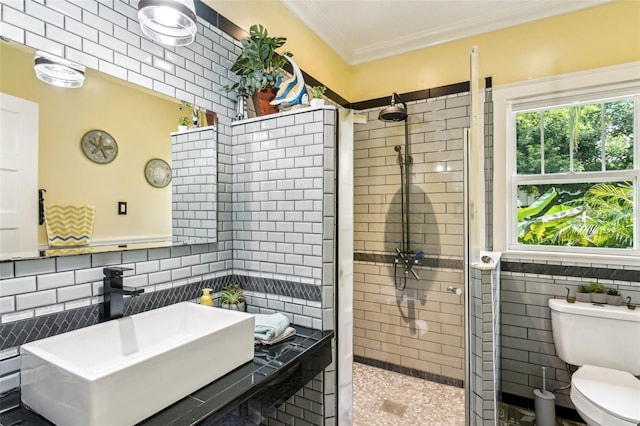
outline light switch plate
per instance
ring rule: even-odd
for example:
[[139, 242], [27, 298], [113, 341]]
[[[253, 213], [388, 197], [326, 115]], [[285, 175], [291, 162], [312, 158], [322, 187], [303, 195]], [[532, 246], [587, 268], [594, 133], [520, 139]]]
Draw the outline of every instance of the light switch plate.
[[127, 213], [127, 203], [125, 202], [120, 201], [119, 203], [118, 201], [118, 214], [121, 215], [126, 215]]

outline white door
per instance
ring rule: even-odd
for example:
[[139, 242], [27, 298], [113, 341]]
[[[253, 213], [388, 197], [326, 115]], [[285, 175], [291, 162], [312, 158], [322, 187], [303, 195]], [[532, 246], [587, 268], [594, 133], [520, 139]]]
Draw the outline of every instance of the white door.
[[0, 92], [0, 259], [38, 256], [38, 134], [38, 104]]

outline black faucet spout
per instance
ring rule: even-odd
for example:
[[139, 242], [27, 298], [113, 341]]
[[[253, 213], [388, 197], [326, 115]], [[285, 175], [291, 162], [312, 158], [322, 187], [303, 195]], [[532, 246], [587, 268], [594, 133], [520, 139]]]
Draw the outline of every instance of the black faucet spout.
[[116, 267], [108, 267], [103, 269], [104, 276], [103, 281], [103, 290], [104, 300], [102, 312], [102, 321], [124, 317], [124, 295], [136, 296], [144, 292], [144, 288], [127, 287], [123, 286], [123, 274], [132, 268]]

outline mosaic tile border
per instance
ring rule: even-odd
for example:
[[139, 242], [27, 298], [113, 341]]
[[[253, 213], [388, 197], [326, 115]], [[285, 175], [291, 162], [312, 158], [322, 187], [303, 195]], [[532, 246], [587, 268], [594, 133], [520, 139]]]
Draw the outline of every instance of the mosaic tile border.
[[[218, 292], [226, 285], [232, 282], [237, 282], [246, 290], [286, 296], [313, 301], [321, 301], [321, 288], [315, 285], [237, 275], [228, 275], [172, 288], [148, 293], [144, 293], [136, 297], [125, 298], [125, 316], [131, 315], [189, 300], [195, 300], [201, 293], [201, 289], [209, 287]], [[100, 323], [100, 314], [101, 304], [80, 308], [4, 324], [0, 326], [0, 350], [9, 349], [36, 340]]]
[[529, 274], [538, 274], [560, 276], [570, 276], [574, 277], [623, 281], [636, 282], [640, 282], [640, 271], [636, 270], [620, 269], [584, 266], [558, 265], [531, 263], [501, 261], [501, 271], [506, 272], [513, 272]]
[[406, 375], [442, 384], [463, 388], [465, 381], [427, 372], [412, 368], [402, 366], [384, 361], [377, 360], [365, 357], [354, 355], [353, 360], [355, 362], [368, 365]]
[[[465, 262], [461, 259], [456, 259], [438, 258], [424, 257], [421, 261], [418, 266], [436, 268], [457, 269], [462, 270]], [[354, 252], [354, 261], [395, 264], [395, 255], [381, 254], [372, 253]]]
[[242, 288], [248, 291], [262, 292], [312, 301], [321, 302], [322, 290], [321, 286], [312, 284], [293, 282], [289, 281], [265, 278], [244, 276], [234, 274], [231, 278], [239, 283]]

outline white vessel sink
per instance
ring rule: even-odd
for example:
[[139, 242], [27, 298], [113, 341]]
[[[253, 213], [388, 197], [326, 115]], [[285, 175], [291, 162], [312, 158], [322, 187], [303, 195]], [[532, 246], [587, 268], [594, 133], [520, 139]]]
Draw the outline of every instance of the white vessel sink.
[[22, 346], [21, 395], [23, 403], [57, 425], [132, 425], [148, 417], [252, 359], [254, 355], [254, 317], [250, 314], [204, 306], [189, 302], [183, 302], [29, 343]]

